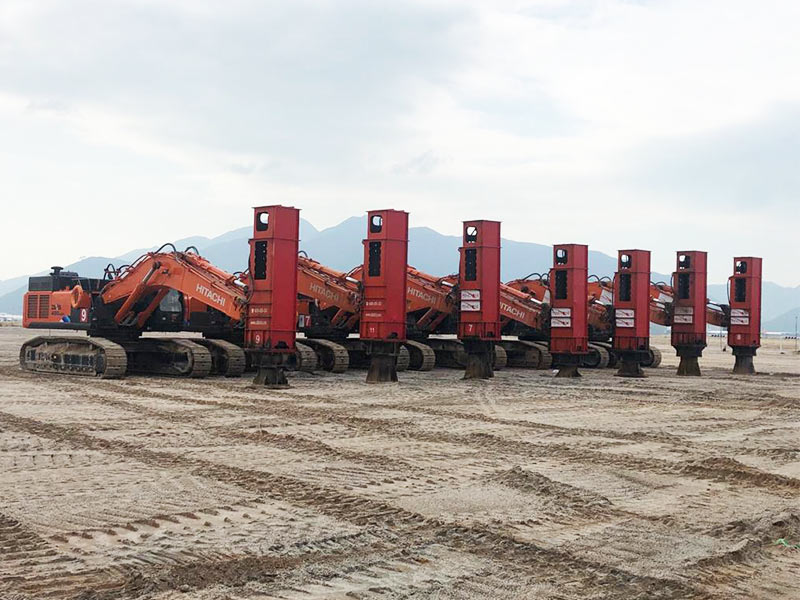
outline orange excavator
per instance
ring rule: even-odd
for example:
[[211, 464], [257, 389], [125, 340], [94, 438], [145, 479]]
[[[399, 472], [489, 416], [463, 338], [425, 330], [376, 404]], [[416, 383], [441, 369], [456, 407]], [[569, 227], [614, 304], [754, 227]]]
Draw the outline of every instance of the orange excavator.
[[[214, 266], [190, 247], [181, 252], [169, 243], [118, 270], [108, 266], [104, 278], [84, 278], [56, 267], [49, 276], [31, 278], [24, 302], [23, 327], [36, 329], [86, 331], [87, 336], [39, 336], [25, 342], [20, 351], [20, 364], [23, 370], [118, 378], [129, 372], [198, 377], [214, 374], [237, 376], [245, 370], [247, 359], [258, 369], [257, 384], [284, 386], [283, 365], [286, 356], [295, 354], [296, 275], [299, 210], [289, 207], [271, 206], [254, 208], [254, 227], [248, 271], [230, 274]], [[145, 331], [172, 332], [201, 331], [204, 338], [142, 337]]]
[[23, 344], [20, 357], [23, 368], [34, 371], [60, 371], [114, 378], [123, 376], [126, 372], [201, 377], [214, 373], [232, 376], [240, 375], [245, 369], [245, 354], [241, 346], [224, 340], [155, 337], [144, 338], [140, 335], [147, 330], [184, 331], [184, 313], [190, 306], [181, 302], [180, 295], [203, 307], [203, 321], [207, 328], [234, 332], [243, 328], [243, 311], [248, 301], [247, 274], [226, 274], [192, 251], [165, 251], [166, 245], [117, 271], [108, 269], [103, 279], [80, 278], [55, 266], [51, 276], [32, 278], [26, 301], [29, 310], [34, 301], [43, 306], [46, 295], [51, 309], [44, 320], [41, 311], [34, 317], [31, 310], [25, 311], [23, 323], [24, 327], [88, 331], [88, 337], [37, 337]]

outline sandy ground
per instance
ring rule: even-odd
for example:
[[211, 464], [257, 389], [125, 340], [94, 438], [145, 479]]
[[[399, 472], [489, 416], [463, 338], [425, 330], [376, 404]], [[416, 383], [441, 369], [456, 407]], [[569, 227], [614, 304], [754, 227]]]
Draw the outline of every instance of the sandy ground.
[[401, 384], [376, 387], [363, 384], [364, 372], [293, 376], [291, 390], [271, 391], [250, 387], [248, 379], [177, 380], [136, 377], [115, 381], [35, 375], [18, 371], [17, 351], [28, 330], [0, 328], [0, 597], [4, 600], [51, 598], [253, 599], [258, 598], [490, 598], [571, 599], [800, 598], [800, 551], [775, 544], [777, 539], [800, 543], [800, 355], [779, 352], [776, 341], [760, 352], [756, 363], [762, 374], [748, 378], [729, 375], [733, 357], [713, 341], [702, 360], [704, 378], [676, 378], [676, 359], [663, 338], [664, 364], [644, 380], [620, 380], [610, 371], [585, 371], [582, 380], [554, 380], [550, 373], [504, 369], [492, 382], [462, 382], [455, 370], [401, 374]]

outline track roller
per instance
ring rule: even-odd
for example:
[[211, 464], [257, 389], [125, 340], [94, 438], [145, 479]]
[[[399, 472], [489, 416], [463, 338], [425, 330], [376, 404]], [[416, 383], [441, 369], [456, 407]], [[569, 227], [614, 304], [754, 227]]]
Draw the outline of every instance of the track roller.
[[548, 369], [552, 366], [552, 357], [546, 345], [526, 340], [503, 340], [497, 344], [504, 348], [507, 354], [507, 366], [513, 368]]
[[192, 341], [203, 346], [210, 352], [212, 362], [211, 375], [219, 375], [227, 377], [238, 377], [244, 373], [246, 366], [246, 354], [242, 348], [230, 342], [223, 340], [202, 338], [204, 339], [193, 339]]
[[601, 345], [590, 343], [588, 346], [589, 352], [581, 357], [580, 367], [603, 369], [609, 366], [610, 356], [609, 351]]
[[642, 366], [646, 368], [658, 368], [662, 361], [662, 353], [658, 348], [654, 347], [650, 347], [647, 355], [641, 363]]
[[409, 353], [409, 370], [428, 371], [433, 369], [436, 363], [436, 355], [432, 348], [426, 344], [408, 339], [403, 345]]
[[128, 369], [129, 373], [135, 373], [181, 377], [202, 378], [207, 376], [211, 373], [212, 365], [212, 358], [209, 350], [192, 340], [179, 338], [141, 338], [134, 342], [123, 342], [122, 344], [128, 355]]
[[319, 362], [317, 354], [312, 348], [302, 343], [295, 342], [296, 352], [294, 356], [289, 359], [290, 366], [296, 370], [311, 373], [318, 369], [319, 365]]
[[494, 344], [494, 351], [493, 370], [501, 370], [507, 366], [508, 362], [508, 358], [506, 350], [499, 344]]
[[428, 344], [435, 353], [437, 367], [452, 368], [464, 368], [467, 361], [467, 357], [463, 344], [460, 340], [448, 338], [428, 338]]
[[396, 364], [396, 370], [399, 372], [407, 371], [410, 367], [410, 353], [403, 343], [399, 346]]
[[61, 336], [57, 337], [39, 336], [26, 341], [22, 346], [19, 354], [20, 366], [23, 370], [42, 373], [56, 373], [73, 375], [94, 376], [106, 379], [124, 378], [127, 368], [127, 354], [122, 346], [105, 338], [93, 337]]
[[553, 363], [553, 357], [548, 348], [545, 344], [535, 343], [534, 345], [538, 348], [540, 355], [540, 360], [539, 365], [535, 368], [542, 370], [547, 370], [551, 368]]
[[609, 361], [607, 367], [612, 368], [616, 366], [619, 360], [619, 355], [617, 351], [610, 342], [592, 342], [593, 344], [601, 347], [606, 349], [608, 353], [609, 357]]
[[317, 355], [319, 368], [328, 372], [339, 373], [346, 371], [349, 365], [349, 357], [347, 349], [343, 346], [335, 342], [328, 340], [316, 338], [306, 338], [303, 343], [313, 349]]

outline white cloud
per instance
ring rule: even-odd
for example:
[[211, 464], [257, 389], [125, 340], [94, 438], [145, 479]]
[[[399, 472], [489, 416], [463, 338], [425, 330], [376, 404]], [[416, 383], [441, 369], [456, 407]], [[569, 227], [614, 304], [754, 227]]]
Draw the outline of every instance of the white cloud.
[[[794, 30], [800, 3], [709, 0], [533, 2], [234, 2], [141, 0], [118, 3], [5, 0], [0, 9], [0, 200], [10, 213], [0, 238], [0, 253], [19, 258], [0, 263], [0, 277], [7, 277], [86, 255], [119, 253], [134, 247], [195, 234], [214, 235], [247, 223], [249, 206], [266, 201], [296, 204], [315, 225], [326, 226], [367, 209], [391, 204], [411, 211], [412, 223], [455, 233], [460, 218], [500, 218], [508, 237], [545, 243], [580, 240], [609, 253], [624, 245], [653, 248], [655, 267], [669, 271], [676, 248], [689, 245], [710, 250], [714, 281], [728, 276], [730, 258], [743, 244], [749, 253], [764, 255], [767, 276], [785, 284], [800, 284], [791, 237], [799, 215], [767, 213], [759, 179], [774, 173], [774, 163], [797, 164], [797, 145], [768, 143], [741, 185], [742, 161], [707, 140], [735, 140], [740, 148], [765, 146], [758, 130], [780, 106], [786, 119], [796, 119], [800, 95], [800, 40]], [[743, 223], [756, 224], [763, 234], [757, 241], [734, 233]], [[796, 179], [786, 175], [781, 198], [797, 198]], [[35, 206], [58, 215], [57, 226], [39, 218]], [[699, 177], [677, 159], [685, 146]], [[737, 196], [725, 212], [726, 194]]]

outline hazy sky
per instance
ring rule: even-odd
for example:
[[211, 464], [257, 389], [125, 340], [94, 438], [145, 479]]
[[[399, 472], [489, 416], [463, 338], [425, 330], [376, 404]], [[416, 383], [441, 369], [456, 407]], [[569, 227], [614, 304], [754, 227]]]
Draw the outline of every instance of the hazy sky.
[[410, 211], [412, 226], [426, 225], [446, 233], [458, 233], [462, 218], [502, 219], [504, 237], [542, 243], [581, 242], [611, 254], [626, 246], [652, 249], [654, 270], [670, 272], [678, 249], [708, 249], [712, 282], [728, 277], [733, 254], [764, 256], [766, 278], [787, 285], [800, 285], [800, 34], [800, 2], [723, 0], [471, 2], [325, 1], [1, 0], [0, 11], [0, 280], [91, 255], [112, 255], [194, 234], [212, 236], [250, 223], [253, 204], [287, 203], [303, 208], [302, 216], [321, 229], [372, 208], [394, 207]]

